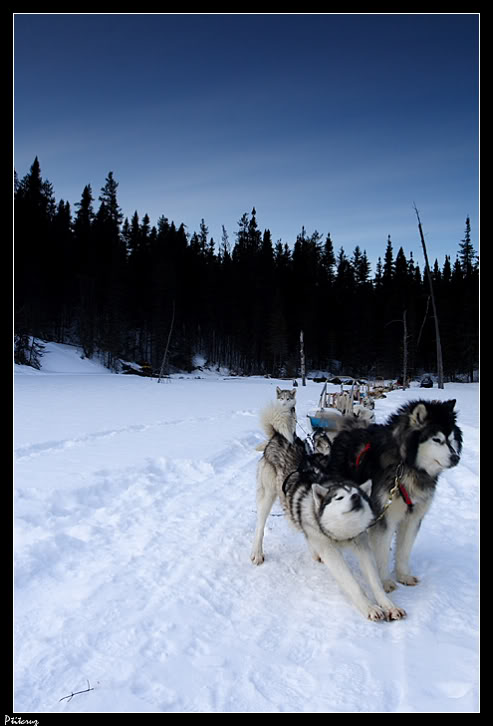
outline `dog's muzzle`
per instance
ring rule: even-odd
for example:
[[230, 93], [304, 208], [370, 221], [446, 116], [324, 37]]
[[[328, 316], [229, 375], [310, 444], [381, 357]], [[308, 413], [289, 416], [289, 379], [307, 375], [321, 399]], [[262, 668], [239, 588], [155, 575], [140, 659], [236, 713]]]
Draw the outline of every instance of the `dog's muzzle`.
[[354, 493], [353, 495], [352, 493], [350, 500], [352, 505], [350, 510], [351, 512], [355, 511], [359, 511], [362, 507], [361, 497], [358, 493]]
[[454, 452], [451, 456], [450, 463], [450, 467], [454, 467], [459, 463], [460, 459], [459, 455]]

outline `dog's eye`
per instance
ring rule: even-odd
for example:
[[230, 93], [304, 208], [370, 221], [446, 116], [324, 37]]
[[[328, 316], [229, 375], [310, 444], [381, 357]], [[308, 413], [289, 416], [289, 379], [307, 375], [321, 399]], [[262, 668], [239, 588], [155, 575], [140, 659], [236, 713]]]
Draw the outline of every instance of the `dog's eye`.
[[336, 497], [335, 500], [335, 501], [339, 501], [343, 499], [345, 497], [341, 496], [340, 497]]
[[441, 444], [446, 443], [440, 439], [441, 438], [435, 437], [431, 440], [433, 440], [433, 442]]

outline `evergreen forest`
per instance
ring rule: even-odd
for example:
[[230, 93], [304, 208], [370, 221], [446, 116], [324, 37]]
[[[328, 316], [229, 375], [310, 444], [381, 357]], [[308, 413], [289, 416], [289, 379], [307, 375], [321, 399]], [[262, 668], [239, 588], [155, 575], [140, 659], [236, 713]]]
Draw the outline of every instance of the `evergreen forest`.
[[[96, 199], [90, 184], [85, 187], [73, 211], [67, 201], [56, 202], [53, 186], [43, 178], [37, 157], [25, 177], [14, 179], [14, 317], [15, 361], [36, 364], [34, 340], [80, 344], [85, 357], [100, 356], [111, 370], [121, 370], [121, 361], [132, 361], [157, 374], [168, 346], [166, 370], [192, 370], [194, 355], [239, 375], [259, 374], [291, 377], [299, 374], [299, 337], [303, 329], [307, 370], [397, 379], [402, 373], [404, 317], [406, 324], [409, 375], [436, 371], [435, 332], [428, 281], [422, 268], [389, 238], [382, 243], [382, 255], [372, 272], [366, 253], [356, 244], [352, 253], [336, 248], [330, 236], [301, 229], [295, 240], [274, 241], [269, 229], [260, 230], [255, 209], [242, 215], [231, 237], [224, 227], [221, 240], [211, 239], [204, 219], [194, 233], [162, 215], [153, 227], [147, 214], [124, 219], [118, 202], [118, 183], [110, 171]], [[439, 321], [445, 378], [471, 380], [478, 366], [478, 309], [479, 267], [468, 217], [450, 247], [456, 249], [455, 260], [447, 256], [442, 267], [436, 261], [431, 271]]]

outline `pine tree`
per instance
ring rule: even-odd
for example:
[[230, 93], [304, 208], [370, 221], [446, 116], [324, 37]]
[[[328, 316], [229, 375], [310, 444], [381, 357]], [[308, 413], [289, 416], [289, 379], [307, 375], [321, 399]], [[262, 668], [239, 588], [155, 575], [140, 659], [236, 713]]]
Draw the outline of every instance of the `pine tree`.
[[52, 224], [52, 264], [50, 265], [49, 294], [51, 301], [51, 309], [50, 316], [53, 322], [53, 332], [55, 340], [61, 343], [65, 342], [65, 335], [70, 335], [74, 310], [79, 298], [76, 292], [78, 283], [77, 274], [77, 268], [78, 262], [74, 240], [71, 215], [70, 204], [61, 200], [58, 205]]
[[96, 345], [96, 310], [97, 306], [96, 293], [96, 285], [98, 261], [98, 251], [94, 236], [94, 216], [92, 190], [90, 185], [86, 185], [83, 190], [80, 203], [76, 203], [77, 210], [74, 223], [74, 244], [77, 258], [78, 280], [78, 289], [79, 297], [77, 318], [78, 322], [78, 335], [85, 355], [90, 358], [94, 353]]
[[474, 379], [474, 370], [478, 367], [479, 355], [479, 268], [477, 261], [477, 256], [471, 241], [471, 230], [469, 217], [467, 217], [465, 235], [459, 246], [459, 257], [463, 280], [462, 289], [462, 304], [458, 326], [461, 332], [462, 350], [462, 369], [467, 371], [470, 382]]
[[329, 287], [333, 284], [335, 277], [335, 266], [336, 262], [333, 245], [330, 235], [330, 233], [328, 233], [322, 249], [321, 258], [321, 263], [326, 282]]
[[112, 224], [115, 230], [118, 230], [123, 218], [122, 213], [117, 200], [117, 191], [119, 184], [115, 181], [112, 171], [110, 171], [105, 181], [105, 185], [101, 189], [101, 194], [98, 201], [104, 203], [107, 217]]
[[231, 248], [228, 233], [224, 225], [222, 225], [222, 230], [221, 245], [219, 254], [223, 264], [226, 260], [231, 258]]
[[383, 272], [382, 279], [384, 285], [388, 290], [389, 288], [394, 275], [393, 246], [392, 248], [391, 236], [389, 234], [387, 242], [387, 245], [384, 258]]
[[354, 250], [351, 262], [354, 272], [355, 280], [357, 287], [365, 285], [369, 282], [370, 272], [370, 264], [367, 257], [366, 250], [363, 253], [358, 245]]
[[465, 277], [469, 277], [472, 273], [475, 266], [476, 254], [473, 246], [471, 242], [471, 234], [470, 219], [468, 215], [466, 219], [465, 235], [463, 241], [462, 239], [459, 246], [460, 248], [459, 257], [463, 273]]
[[14, 250], [14, 268], [15, 278], [14, 283], [15, 325], [19, 324], [29, 334], [41, 337], [50, 335], [50, 321], [49, 300], [50, 292], [46, 287], [51, 279], [54, 260], [52, 242], [52, 223], [56, 209], [53, 188], [49, 181], [42, 179], [39, 161], [37, 156], [28, 173], [21, 181], [17, 181], [14, 202], [15, 245]]
[[123, 217], [117, 199], [117, 191], [118, 185], [110, 171], [101, 190], [99, 199], [101, 203], [95, 219], [94, 226], [95, 237], [100, 251], [100, 264], [98, 268], [97, 289], [97, 295], [99, 306], [97, 322], [98, 326], [100, 347], [105, 351], [105, 360], [107, 367], [114, 369], [117, 365], [116, 360], [121, 355], [123, 336], [124, 285], [125, 281], [126, 252], [125, 245], [120, 235], [120, 226]]

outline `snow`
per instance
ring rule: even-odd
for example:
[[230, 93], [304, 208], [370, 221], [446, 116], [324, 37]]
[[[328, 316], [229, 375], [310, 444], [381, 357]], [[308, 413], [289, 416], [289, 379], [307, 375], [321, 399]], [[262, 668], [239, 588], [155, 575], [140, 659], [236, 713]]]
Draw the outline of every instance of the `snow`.
[[[460, 465], [441, 476], [435, 501], [423, 524], [411, 557], [421, 581], [416, 588], [399, 587], [393, 599], [409, 613], [404, 621], [377, 624], [366, 621], [343, 597], [325, 567], [313, 561], [301, 535], [288, 526], [276, 505], [266, 527], [264, 566], [254, 568], [249, 557], [255, 524], [255, 446], [263, 438], [257, 421], [260, 408], [275, 397], [275, 386], [289, 383], [259, 378], [230, 378], [218, 375], [175, 377], [169, 382], [108, 373], [96, 363], [81, 358], [75, 347], [48, 345], [41, 372], [15, 366], [15, 710], [24, 713], [123, 712], [476, 712], [478, 708], [478, 384], [446, 384], [446, 389], [396, 391], [376, 403], [379, 422], [408, 398], [456, 398], [465, 445]], [[311, 383], [297, 389], [298, 419], [306, 431], [306, 413], [317, 405], [322, 385]], [[63, 697], [88, 688], [94, 689], [60, 701]]]

